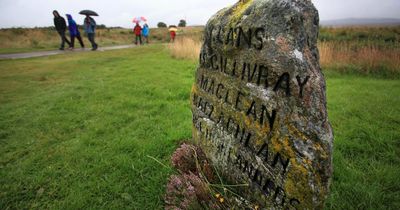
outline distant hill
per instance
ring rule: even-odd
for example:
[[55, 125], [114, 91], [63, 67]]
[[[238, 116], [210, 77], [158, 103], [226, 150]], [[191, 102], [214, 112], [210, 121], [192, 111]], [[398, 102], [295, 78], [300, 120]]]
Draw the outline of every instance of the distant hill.
[[370, 26], [377, 25], [386, 25], [384, 26], [391, 25], [400, 25], [400, 19], [380, 18], [382, 19], [364, 19], [350, 18], [348, 19], [343, 19], [333, 20], [321, 21], [321, 25], [324, 26], [331, 26], [335, 27], [346, 26], [365, 26], [372, 25]]

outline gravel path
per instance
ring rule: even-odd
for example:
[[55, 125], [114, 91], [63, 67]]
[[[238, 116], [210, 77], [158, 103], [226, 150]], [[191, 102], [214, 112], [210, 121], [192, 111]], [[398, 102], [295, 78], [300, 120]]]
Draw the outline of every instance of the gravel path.
[[[67, 49], [63, 51], [59, 50], [47, 51], [34, 52], [22, 53], [4, 54], [0, 54], [0, 59], [20, 59], [27, 58], [42, 57], [46, 56], [63, 54], [76, 53], [88, 51], [92, 51], [91, 50], [90, 48], [83, 49], [77, 48], [78, 49], [70, 50]], [[98, 48], [98, 51], [103, 51], [112, 50], [123, 49], [132, 48], [136, 46], [134, 45], [122, 45], [118, 46], [104, 47]]]

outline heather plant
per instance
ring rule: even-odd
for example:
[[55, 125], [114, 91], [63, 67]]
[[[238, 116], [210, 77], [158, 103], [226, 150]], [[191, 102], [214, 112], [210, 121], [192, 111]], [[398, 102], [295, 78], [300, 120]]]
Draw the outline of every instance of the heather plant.
[[214, 199], [213, 194], [213, 189], [211, 188], [210, 181], [214, 181], [214, 173], [203, 151], [198, 147], [194, 145], [184, 143], [172, 154], [171, 160], [173, 167], [177, 169], [180, 174], [171, 176], [167, 185], [166, 193], [165, 197], [166, 209], [202, 209], [206, 208], [217, 209], [221, 209], [218, 205], [218, 199]]
[[167, 185], [167, 192], [165, 197], [165, 201], [166, 205], [165, 209], [169, 210], [192, 209], [202, 209], [206, 208], [215, 209], [220, 209], [218, 205], [213, 200], [206, 182], [205, 182], [197, 175], [193, 173], [187, 173], [189, 174], [177, 175], [172, 175]]
[[174, 167], [182, 173], [189, 173], [200, 174], [204, 176], [208, 181], [214, 181], [214, 173], [203, 151], [199, 147], [192, 145], [184, 143], [174, 153], [171, 158], [172, 163], [173, 167]]
[[182, 175], [172, 175], [169, 180], [166, 190], [167, 190], [166, 197], [165, 196], [166, 209], [187, 209], [189, 206], [198, 205], [195, 190], [193, 185], [189, 181], [185, 179], [186, 177]]
[[190, 172], [197, 173], [196, 156], [196, 148], [192, 145], [190, 145], [185, 143], [181, 145], [181, 147], [176, 150], [171, 157], [172, 165], [181, 172]]
[[242, 198], [235, 193], [233, 187], [241, 187], [244, 185], [226, 185], [224, 181], [212, 167], [201, 148], [195, 145], [184, 143], [172, 155], [171, 160], [173, 167], [177, 169], [180, 174], [171, 176], [167, 185], [166, 193], [165, 197], [166, 209], [230, 209], [234, 207], [241, 208], [246, 208], [252, 205], [243, 202]]

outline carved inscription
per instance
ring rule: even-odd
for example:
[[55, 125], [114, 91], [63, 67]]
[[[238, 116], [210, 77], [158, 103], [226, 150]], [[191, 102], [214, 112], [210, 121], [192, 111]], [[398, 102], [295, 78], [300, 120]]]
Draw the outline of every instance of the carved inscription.
[[[243, 115], [250, 121], [267, 131], [266, 136], [271, 136], [277, 116], [278, 109], [269, 109], [267, 103], [255, 99], [249, 94], [239, 89], [231, 88], [227, 82], [231, 79], [245, 83], [249, 83], [265, 90], [269, 90], [285, 97], [295, 97], [300, 100], [307, 94], [304, 90], [311, 76], [302, 77], [285, 72], [275, 78], [269, 73], [272, 69], [266, 64], [261, 63], [241, 62], [234, 58], [230, 58], [216, 53], [209, 55], [205, 53], [200, 53], [200, 67], [196, 82], [200, 94], [193, 94], [192, 99], [197, 111], [201, 116], [194, 114], [193, 119], [197, 130], [204, 139], [213, 143], [219, 154], [233, 164], [238, 170], [247, 175], [248, 179], [266, 196], [271, 196], [273, 201], [282, 206], [290, 206], [294, 207], [301, 202], [296, 198], [288, 198], [282, 186], [276, 182], [278, 176], [282, 183], [289, 166], [291, 157], [286, 157], [279, 152], [275, 153], [269, 149], [268, 138], [263, 144], [256, 146], [253, 139], [256, 133], [261, 133], [253, 126], [249, 129], [241, 123], [236, 121], [238, 115]], [[249, 30], [245, 32], [241, 27], [234, 29], [230, 29], [224, 38], [222, 38], [222, 29], [218, 29], [217, 37], [212, 38], [220, 44], [240, 47], [243, 42], [250, 48], [261, 49], [263, 45], [262, 39], [263, 29]], [[235, 139], [241, 151], [254, 155], [253, 161], [238, 153], [233, 153], [231, 148], [227, 149], [223, 142], [216, 141], [219, 137], [217, 133], [219, 128]], [[273, 177], [253, 164], [255, 157], [261, 159], [265, 167], [277, 172]], [[218, 126], [211, 127], [205, 126], [207, 122], [200, 119], [206, 119]], [[216, 101], [223, 106], [218, 106], [211, 101]], [[253, 43], [253, 38], [258, 41]], [[212, 97], [214, 100], [207, 99]]]
[[249, 160], [242, 156], [239, 152], [236, 154], [222, 142], [215, 141], [219, 136], [216, 128], [207, 127], [207, 122], [200, 120], [201, 118], [206, 117], [215, 124], [220, 124], [223, 131], [232, 136], [241, 146], [242, 153], [244, 152], [254, 154], [262, 160], [265, 167], [279, 172], [275, 175], [282, 179], [287, 171], [289, 166], [290, 159], [286, 158], [278, 152], [275, 154], [269, 151], [268, 141], [258, 147], [250, 144], [254, 135], [252, 130], [241, 126], [239, 122], [236, 121], [222, 110], [218, 110], [213, 104], [202, 97], [194, 94], [192, 103], [196, 105], [202, 115], [200, 116], [194, 116], [195, 127], [201, 134], [202, 132], [205, 141], [212, 142], [217, 149], [218, 147], [217, 153], [221, 156], [227, 158], [227, 162], [232, 163], [236, 169], [244, 173], [251, 182], [266, 196], [270, 196], [277, 205], [294, 207], [301, 202], [296, 198], [288, 198], [281, 185], [275, 182], [274, 178], [264, 172], [252, 163], [255, 160]]
[[211, 19], [207, 24], [191, 97], [191, 102], [193, 117], [193, 137], [220, 173], [230, 182], [238, 184], [248, 183], [249, 187], [241, 189], [240, 195], [266, 209], [322, 209], [328, 190], [331, 166], [332, 131], [328, 121], [326, 111], [325, 82], [318, 63], [317, 35], [318, 23], [317, 12], [310, 1], [281, 0], [267, 1], [250, 1], [240, 1], [230, 8], [222, 10]]
[[[224, 27], [218, 26], [220, 27], [213, 27], [208, 31], [211, 38], [211, 43], [217, 45], [224, 45], [231, 46], [237, 48], [252, 48], [258, 50], [263, 49], [264, 45], [264, 41], [263, 41], [266, 37], [266, 31], [263, 27], [245, 29], [242, 27], [234, 27], [236, 28], [231, 27], [226, 31]], [[213, 34], [217, 34], [214, 37]]]
[[[275, 92], [283, 92], [288, 97], [295, 95], [303, 99], [305, 93], [304, 89], [308, 82], [311, 76], [290, 75], [287, 71], [278, 77], [274, 77], [270, 76], [271, 68], [266, 64], [262, 64], [247, 62], [240, 62], [234, 58], [230, 59], [221, 55], [217, 54], [209, 55], [205, 53], [200, 53], [200, 67], [205, 69], [208, 71], [221, 73], [226, 76], [232, 79], [236, 79], [244, 82], [253, 84], [263, 88], [267, 90], [267, 89], [271, 88]], [[295, 85], [299, 92], [294, 93], [293, 89]], [[212, 85], [210, 90], [215, 91], [215, 83], [213, 87]], [[202, 81], [206, 84], [208, 84], [208, 80]], [[224, 86], [217, 86], [217, 88], [224, 88]]]

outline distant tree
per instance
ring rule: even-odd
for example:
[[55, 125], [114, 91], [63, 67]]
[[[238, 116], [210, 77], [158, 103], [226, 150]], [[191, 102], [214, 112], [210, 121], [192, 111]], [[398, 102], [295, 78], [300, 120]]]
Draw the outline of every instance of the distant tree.
[[187, 24], [186, 20], [182, 20], [184, 19], [180, 20], [180, 21], [178, 25], [180, 27], [186, 27]]
[[163, 22], [160, 22], [157, 24], [158, 28], [166, 28], [167, 26], [168, 25]]
[[96, 28], [101, 29], [106, 29], [107, 27], [107, 26], [103, 24], [100, 24], [96, 26]]

